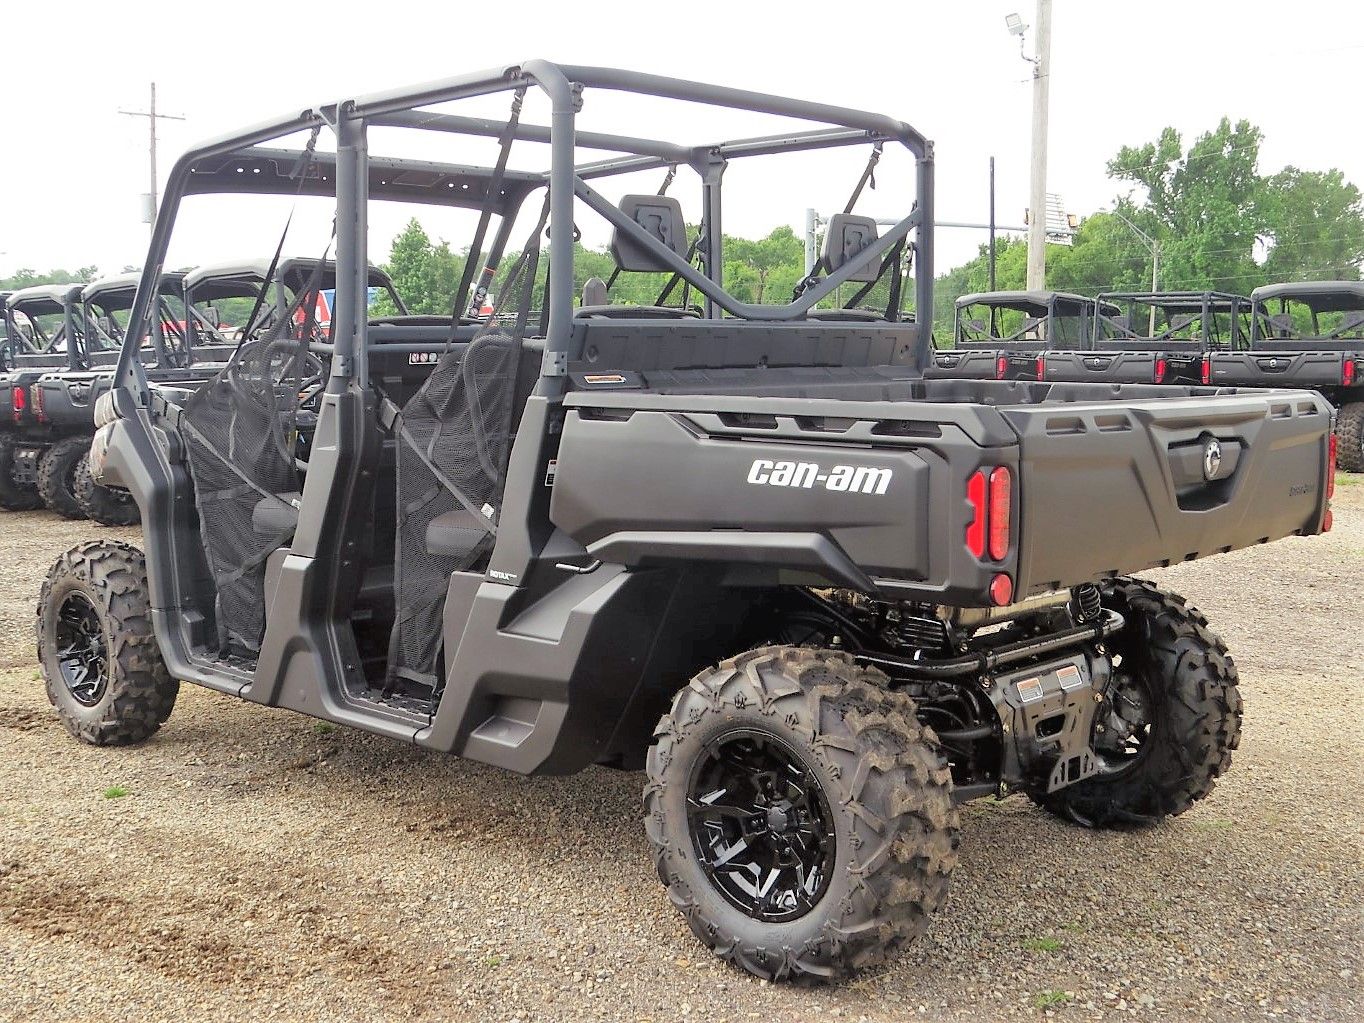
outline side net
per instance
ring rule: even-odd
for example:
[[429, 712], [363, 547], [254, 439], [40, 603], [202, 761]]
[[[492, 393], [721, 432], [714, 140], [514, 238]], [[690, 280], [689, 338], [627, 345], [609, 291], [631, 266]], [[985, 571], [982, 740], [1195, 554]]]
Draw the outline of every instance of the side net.
[[524, 399], [518, 388], [529, 304], [534, 291], [538, 252], [530, 246], [511, 266], [497, 290], [497, 310], [466, 345], [450, 345], [425, 383], [404, 406], [397, 421], [397, 527], [395, 574], [396, 617], [391, 645], [390, 675], [435, 683], [444, 603], [450, 574], [482, 567], [491, 551], [497, 527], [512, 442]]
[[179, 419], [179, 429], [186, 446], [204, 548], [215, 587], [215, 610], [221, 652], [250, 656], [259, 651], [265, 616], [264, 583], [265, 563], [270, 554], [288, 542], [295, 529], [299, 479], [294, 456], [294, 417], [306, 353], [297, 340], [264, 339], [242, 342], [225, 368], [187, 400]]

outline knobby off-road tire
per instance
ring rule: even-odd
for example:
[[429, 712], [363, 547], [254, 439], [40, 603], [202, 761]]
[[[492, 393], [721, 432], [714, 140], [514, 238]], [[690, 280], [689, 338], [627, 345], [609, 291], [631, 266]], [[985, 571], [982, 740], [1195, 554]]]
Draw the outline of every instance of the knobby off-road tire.
[[1353, 473], [1364, 472], [1364, 402], [1350, 402], [1341, 407], [1337, 415], [1336, 427], [1337, 443], [1337, 463], [1340, 469]]
[[127, 543], [101, 540], [84, 543], [60, 555], [41, 588], [36, 623], [38, 655], [47, 695], [66, 728], [74, 737], [95, 745], [126, 745], [148, 740], [170, 716], [180, 684], [169, 677], [152, 629], [144, 554]]
[[73, 490], [77, 502], [83, 513], [91, 520], [106, 526], [124, 526], [137, 524], [140, 520], [140, 511], [130, 492], [122, 489], [106, 487], [95, 482], [89, 469], [89, 452], [88, 449], [75, 468]]
[[13, 435], [0, 433], [0, 508], [10, 511], [19, 511], [32, 510], [42, 507], [43, 502], [34, 484], [20, 484], [13, 481], [13, 472], [17, 440]]
[[64, 438], [51, 446], [41, 457], [38, 467], [38, 493], [49, 509], [65, 518], [79, 519], [86, 518], [74, 493], [76, 468], [82, 457], [89, 454], [90, 438], [76, 436]]
[[[767, 647], [745, 653], [697, 675], [675, 698], [671, 711], [660, 720], [647, 760], [645, 825], [661, 880], [698, 938], [722, 958], [760, 977], [838, 979], [878, 961], [925, 931], [930, 914], [943, 903], [957, 855], [959, 821], [952, 801], [950, 776], [931, 732], [917, 721], [912, 701], [887, 689], [884, 675], [857, 666], [847, 654], [811, 648]], [[732, 894], [743, 875], [722, 862], [734, 845], [715, 853], [735, 833], [752, 839], [729, 865], [769, 843], [789, 840], [794, 816], [815, 820], [805, 831], [821, 835], [822, 867], [795, 875], [801, 896], [788, 891], [784, 905], [764, 908], [762, 868], [754, 868], [759, 883], [743, 909]], [[731, 764], [752, 766], [749, 749], [765, 749], [768, 760], [789, 765], [785, 778], [813, 782], [803, 813], [759, 795], [756, 817], [739, 781], [715, 795], [712, 772]], [[780, 888], [769, 873], [767, 900]], [[730, 813], [740, 803], [748, 823]]]
[[1121, 686], [1123, 673], [1139, 682], [1133, 697], [1146, 705], [1146, 728], [1139, 729], [1134, 749], [1122, 758], [1103, 753], [1103, 744], [1124, 728], [1112, 715], [1136, 707], [1121, 698], [1121, 689], [1100, 709], [1098, 720], [1106, 732], [1095, 734], [1095, 748], [1110, 770], [1053, 793], [1030, 792], [1033, 800], [1064, 819], [1095, 828], [1147, 825], [1184, 812], [1212, 791], [1216, 779], [1227, 770], [1241, 734], [1242, 708], [1237, 669], [1222, 640], [1210, 629], [1204, 616], [1180, 597], [1143, 580], [1117, 579], [1103, 589], [1103, 603], [1126, 617], [1125, 628], [1108, 642], [1118, 664], [1109, 691]]

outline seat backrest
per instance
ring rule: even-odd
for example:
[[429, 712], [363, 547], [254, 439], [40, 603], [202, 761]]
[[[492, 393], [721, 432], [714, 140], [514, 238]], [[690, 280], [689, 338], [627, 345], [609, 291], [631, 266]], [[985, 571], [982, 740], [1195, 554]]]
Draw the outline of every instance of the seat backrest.
[[608, 290], [604, 281], [598, 277], [591, 277], [584, 282], [581, 305], [586, 307], [607, 305], [608, 299]]
[[[824, 257], [831, 274], [847, 263], [855, 261], [859, 255], [878, 240], [879, 234], [875, 219], [858, 215], [840, 213], [830, 217], [826, 228]], [[879, 267], [877, 261], [869, 260], [848, 277], [850, 281], [867, 283], [877, 280]]]
[[[618, 206], [622, 211], [649, 234], [685, 260], [688, 247], [685, 222], [680, 202], [675, 197], [654, 195], [625, 195]], [[665, 272], [671, 269], [646, 248], [617, 228], [613, 232], [609, 250], [618, 268], [623, 271], [640, 272]]]

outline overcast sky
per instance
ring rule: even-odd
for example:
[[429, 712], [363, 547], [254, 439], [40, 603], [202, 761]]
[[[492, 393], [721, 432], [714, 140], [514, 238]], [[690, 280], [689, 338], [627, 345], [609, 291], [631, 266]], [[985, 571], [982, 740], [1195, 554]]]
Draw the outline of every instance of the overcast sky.
[[[999, 222], [1020, 224], [1028, 191], [1031, 73], [1003, 22], [1012, 10], [1034, 22], [1032, 0], [826, 4], [586, 2], [294, 4], [239, 0], [229, 3], [62, 4], [60, 17], [39, 3], [7, 6], [1, 74], [7, 132], [0, 167], [0, 273], [95, 263], [106, 273], [143, 261], [148, 229], [140, 223], [139, 195], [147, 190], [146, 119], [120, 116], [118, 109], [146, 109], [148, 81], [156, 79], [161, 110], [187, 118], [159, 125], [161, 180], [179, 152], [194, 142], [320, 102], [535, 57], [635, 69], [774, 92], [882, 112], [912, 123], [936, 143], [939, 220], [979, 221], [987, 214], [987, 157], [997, 157]], [[1364, 91], [1364, 5], [1357, 0], [1298, 0], [1294, 3], [1210, 0], [1055, 0], [1048, 188], [1081, 216], [1108, 205], [1121, 187], [1104, 175], [1104, 163], [1121, 145], [1144, 143], [1172, 124], [1190, 140], [1225, 116], [1250, 119], [1265, 132], [1260, 169], [1337, 167], [1364, 186], [1364, 138], [1356, 116]], [[726, 231], [757, 236], [784, 222], [800, 230], [807, 205], [833, 211], [859, 174], [863, 157], [845, 152], [797, 174], [754, 169], [726, 203]], [[270, 254], [283, 222], [287, 200], [187, 201], [171, 253], [173, 265]], [[691, 112], [605, 104], [585, 110], [583, 127], [617, 129], [695, 144], [732, 126]], [[938, 271], [970, 258], [984, 234], [944, 229], [939, 234]], [[381, 262], [409, 210], [380, 213], [372, 219], [371, 256]], [[330, 215], [320, 210], [291, 233], [293, 250], [320, 253]], [[858, 212], [891, 213], [906, 167], [887, 167], [882, 192], [868, 195]], [[428, 226], [457, 247], [467, 243], [468, 221], [447, 217]]]

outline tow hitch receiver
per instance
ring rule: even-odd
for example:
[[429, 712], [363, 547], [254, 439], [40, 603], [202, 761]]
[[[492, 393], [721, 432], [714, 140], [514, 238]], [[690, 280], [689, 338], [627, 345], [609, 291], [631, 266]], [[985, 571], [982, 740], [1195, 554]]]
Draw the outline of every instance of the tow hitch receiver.
[[1012, 785], [1036, 784], [1045, 778], [1048, 793], [1088, 778], [1100, 769], [1090, 742], [1097, 713], [1109, 682], [1110, 670], [1108, 658], [1077, 655], [997, 676], [989, 694], [1001, 722], [1005, 742], [1001, 778]]

